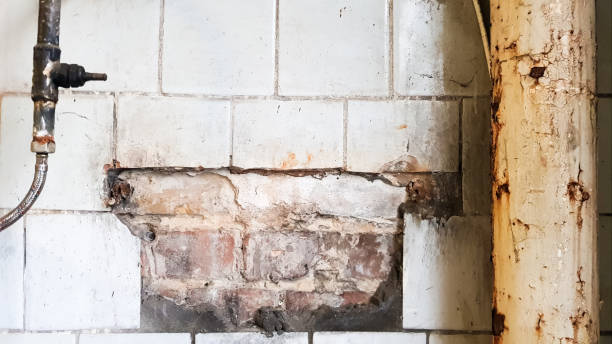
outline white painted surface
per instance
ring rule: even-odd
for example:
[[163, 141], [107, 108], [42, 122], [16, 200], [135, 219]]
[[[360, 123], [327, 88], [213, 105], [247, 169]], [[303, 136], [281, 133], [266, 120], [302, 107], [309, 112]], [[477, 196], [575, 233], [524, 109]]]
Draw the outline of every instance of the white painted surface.
[[163, 92], [221, 94], [272, 94], [274, 89], [274, 36], [275, 0], [252, 0], [248, 1], [236, 0], [174, 0], [165, 2], [163, 61]]
[[491, 84], [486, 66], [484, 53], [472, 0], [431, 1], [399, 0], [394, 2], [394, 45], [395, 91], [402, 95], [488, 95]]
[[138, 328], [140, 312], [140, 243], [112, 214], [51, 214], [49, 215], [28, 215], [26, 222], [26, 261], [25, 280], [26, 310], [25, 325], [27, 330], [55, 330], [101, 328]]
[[123, 96], [118, 99], [118, 131], [117, 158], [123, 167], [165, 167], [169, 166], [214, 168], [229, 166], [230, 146], [230, 123], [229, 102], [214, 100], [210, 101], [192, 98], [168, 97]]
[[452, 217], [445, 225], [437, 225], [434, 220], [421, 220], [412, 215], [405, 215], [405, 222], [403, 269], [403, 326], [407, 329], [481, 330], [491, 330], [491, 305], [492, 285], [490, 256], [491, 250], [490, 217]]
[[191, 344], [191, 335], [187, 333], [125, 333], [123, 334], [82, 334], [79, 338], [79, 344]]
[[[23, 291], [24, 247], [24, 239], [23, 220], [22, 219], [0, 233], [0, 329], [23, 329], [23, 304], [24, 300]], [[0, 210], [0, 217], [8, 211]]]
[[380, 102], [364, 101], [350, 101], [348, 109], [347, 140], [347, 164], [350, 171], [368, 172], [391, 171], [401, 172], [432, 171], [452, 172], [458, 170], [459, 154], [459, 116], [458, 101], [417, 101]]
[[426, 344], [426, 333], [404, 333], [382, 332], [378, 333], [372, 332], [318, 332], [313, 334], [313, 344], [371, 344], [375, 343], [396, 344]]
[[279, 28], [279, 87], [281, 95], [388, 95], [388, 33], [386, 1], [354, 0], [282, 0], [280, 4]]
[[339, 102], [297, 101], [246, 101], [235, 104], [234, 109], [233, 156], [233, 165], [242, 168], [306, 169], [342, 167], [343, 104]]
[[[110, 96], [79, 95], [74, 97], [63, 94], [56, 110], [56, 153], [49, 156], [49, 171], [43, 193], [34, 205], [34, 209], [105, 210], [103, 199], [105, 174], [104, 165], [112, 161], [113, 100]], [[0, 194], [0, 207], [12, 209], [23, 198], [31, 184], [34, 173], [35, 155], [29, 151], [32, 138], [32, 118], [33, 104], [29, 96], [7, 96], [2, 98], [0, 110], [0, 161], [11, 163], [2, 164], [0, 175], [2, 190]]]
[[24, 334], [0, 334], [0, 343], [5, 344], [74, 344], [76, 343], [76, 336], [72, 334], [66, 333], [26, 333]]
[[207, 334], [200, 334], [196, 335], [196, 344], [217, 344], [221, 343], [226, 344], [258, 344], [262, 343], [277, 344], [308, 344], [308, 333], [287, 333], [280, 335], [276, 334], [270, 338], [260, 333], [209, 333]]

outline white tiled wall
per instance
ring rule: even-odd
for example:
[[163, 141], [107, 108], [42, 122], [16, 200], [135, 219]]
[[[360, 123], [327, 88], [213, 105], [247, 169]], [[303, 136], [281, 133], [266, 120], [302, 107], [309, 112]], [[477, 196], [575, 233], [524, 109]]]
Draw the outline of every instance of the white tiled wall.
[[[32, 214], [0, 235], [0, 329], [23, 330], [138, 329], [139, 321], [140, 280], [138, 243], [108, 211], [103, 202], [104, 166], [116, 158], [125, 167], [198, 166], [285, 169], [342, 168], [356, 172], [423, 171], [463, 172], [465, 218], [454, 218], [445, 231], [406, 221], [404, 276], [417, 276], [404, 281], [404, 328], [470, 331], [490, 329], [490, 253], [489, 204], [481, 195], [488, 192], [483, 158], [486, 154], [489, 82], [471, 0], [279, 0], [163, 0], [104, 1], [84, 0], [63, 2], [61, 44], [63, 61], [83, 64], [92, 71], [109, 73], [109, 81], [89, 84], [81, 91], [62, 93], [57, 113], [57, 153], [51, 156], [47, 185]], [[30, 98], [32, 48], [36, 33], [36, 1], [5, 0], [0, 2], [0, 81], [0, 208], [12, 208], [29, 188], [35, 159], [29, 151], [32, 105]], [[612, 94], [610, 25], [612, 17], [610, 1], [599, 0], [598, 5], [599, 48], [598, 93]], [[426, 333], [314, 333], [313, 343], [426, 343]], [[603, 217], [600, 243], [603, 308], [601, 329], [612, 330], [610, 299], [610, 241], [608, 219]], [[600, 211], [611, 215], [612, 141], [600, 134]], [[111, 342], [191, 343], [190, 335], [129, 335], [79, 335], [80, 344]], [[76, 343], [78, 334], [0, 334], [0, 344]], [[428, 343], [484, 343], [488, 336], [430, 334]], [[224, 335], [196, 335], [196, 343], [203, 344], [212, 340], [270, 342], [258, 334]], [[612, 106], [609, 98], [600, 100], [599, 133], [612, 131]], [[278, 343], [307, 343], [307, 334], [273, 338]], [[451, 253], [436, 256], [430, 253], [444, 249]]]
[[25, 278], [25, 326], [27, 330], [71, 330], [95, 328], [114, 328], [123, 329], [138, 328], [140, 324], [140, 270], [139, 265], [140, 243], [112, 214], [49, 214], [47, 215], [29, 215], [26, 219], [26, 240], [27, 244]]
[[[0, 329], [23, 329], [23, 304], [24, 300], [23, 293], [24, 246], [24, 235], [23, 220], [20, 220], [10, 228], [4, 231], [0, 232], [0, 311]], [[8, 211], [0, 210], [0, 217]]]

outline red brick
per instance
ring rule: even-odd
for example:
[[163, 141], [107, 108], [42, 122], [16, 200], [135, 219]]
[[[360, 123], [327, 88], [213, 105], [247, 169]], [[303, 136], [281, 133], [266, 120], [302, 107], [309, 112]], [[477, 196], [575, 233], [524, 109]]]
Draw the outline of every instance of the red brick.
[[352, 291], [348, 291], [350, 292], [345, 292], [341, 295], [343, 299], [343, 305], [368, 304], [372, 295], [364, 292]]
[[286, 309], [289, 311], [293, 311], [314, 310], [323, 305], [327, 305], [331, 307], [337, 307], [343, 304], [343, 298], [340, 296], [328, 293], [305, 292], [297, 291], [288, 291], [286, 294]]
[[339, 271], [342, 278], [355, 279], [386, 279], [391, 268], [392, 258], [395, 249], [393, 235], [379, 234], [352, 234], [344, 235], [336, 233], [329, 233], [324, 235], [321, 244], [321, 248], [322, 260], [326, 260]]
[[213, 231], [199, 231], [197, 232], [172, 232], [160, 234], [152, 246], [154, 261], [155, 266], [151, 268], [153, 274], [166, 278], [197, 279], [228, 278], [236, 274], [236, 265], [237, 261], [234, 236], [230, 233]]
[[275, 308], [279, 308], [281, 304], [281, 298], [279, 293], [275, 291], [259, 289], [251, 289], [245, 288], [225, 292], [225, 302], [227, 303], [226, 307], [230, 308], [230, 314], [233, 318], [232, 321], [239, 325], [253, 319], [254, 316], [258, 309], [265, 307]]
[[305, 232], [289, 232], [285, 233], [275, 232], [256, 232], [248, 235], [245, 239], [243, 244], [245, 252], [245, 278], [250, 281], [257, 280], [264, 280], [268, 279], [273, 281], [297, 279], [306, 275], [314, 263], [318, 252], [318, 238], [315, 233]]

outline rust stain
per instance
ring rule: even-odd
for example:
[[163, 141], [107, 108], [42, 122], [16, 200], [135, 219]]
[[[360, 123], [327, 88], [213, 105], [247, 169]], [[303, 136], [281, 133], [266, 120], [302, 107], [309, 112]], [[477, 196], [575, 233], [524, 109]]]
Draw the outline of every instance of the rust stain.
[[34, 136], [32, 140], [40, 144], [44, 144], [55, 143], [54, 138], [54, 137], [50, 135], [45, 135], [47, 136]]
[[407, 127], [407, 125], [405, 124], [401, 124], [403, 125], [400, 125], [396, 128], [399, 130], [406, 129]]
[[286, 159], [282, 161], [281, 165], [281, 169], [287, 169], [292, 168], [298, 165], [300, 163], [299, 162], [296, 158], [296, 154], [292, 152], [290, 153], [289, 153]]
[[578, 181], [571, 179], [567, 186], [567, 194], [571, 203], [577, 203], [577, 218], [576, 222], [579, 230], [581, 230], [583, 225], [582, 208], [584, 203], [590, 199], [590, 195], [588, 191], [586, 191], [584, 186], [581, 181]]
[[307, 154], [307, 164], [311, 164], [309, 163], [311, 162], [313, 157], [312, 154], [308, 153], [310, 154]]
[[529, 76], [535, 79], [538, 79], [543, 76], [546, 70], [546, 67], [540, 66], [534, 66], [536, 67], [532, 67], [530, 71]]
[[545, 314], [541, 313], [542, 312], [538, 313], [538, 317], [537, 321], [536, 328], [535, 327], [537, 334], [538, 332], [538, 336], [542, 336], [541, 335], [542, 328], [545, 322], [543, 319], [544, 315]]
[[500, 185], [497, 185], [495, 194], [496, 194], [497, 199], [499, 200], [503, 194], [510, 194], [509, 186], [508, 182], [506, 182]]
[[505, 315], [501, 313], [498, 312], [497, 308], [493, 308], [492, 311], [492, 318], [493, 333], [496, 338], [501, 336], [502, 332], [506, 330], [505, 323]]

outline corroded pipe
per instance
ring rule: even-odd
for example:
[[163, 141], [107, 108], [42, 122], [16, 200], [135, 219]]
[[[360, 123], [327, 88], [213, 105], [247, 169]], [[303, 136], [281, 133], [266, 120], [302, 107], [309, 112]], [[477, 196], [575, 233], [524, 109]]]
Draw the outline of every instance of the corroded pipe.
[[61, 0], [39, 0], [37, 43], [34, 47], [33, 57], [32, 98], [34, 103], [33, 124], [33, 139], [31, 145], [31, 151], [36, 153], [36, 164], [34, 180], [29, 191], [21, 203], [13, 210], [6, 215], [0, 218], [0, 231], [14, 223], [26, 213], [34, 203], [41, 192], [46, 179], [48, 154], [55, 152], [54, 128], [55, 124], [55, 109], [58, 98], [58, 87], [81, 87], [86, 81], [95, 80], [106, 80], [106, 74], [92, 73], [87, 73], [83, 67], [77, 65], [60, 63], [61, 52], [59, 42]]

